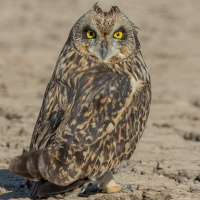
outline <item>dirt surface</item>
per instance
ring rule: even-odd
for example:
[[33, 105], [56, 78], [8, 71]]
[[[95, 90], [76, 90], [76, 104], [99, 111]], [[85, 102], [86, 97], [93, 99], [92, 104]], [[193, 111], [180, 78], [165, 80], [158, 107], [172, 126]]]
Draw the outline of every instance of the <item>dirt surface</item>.
[[[126, 0], [100, 1], [101, 6], [107, 11], [111, 5], [117, 5], [140, 29], [139, 34], [143, 55], [151, 75], [153, 99], [147, 127], [135, 153], [131, 160], [115, 169], [115, 178], [117, 182], [132, 185], [134, 191], [125, 191], [115, 194], [97, 194], [87, 199], [94, 200], [172, 200], [200, 200], [200, 76], [200, 11], [200, 0], [181, 0], [165, 1]], [[80, 16], [91, 8], [96, 1], [61, 0], [57, 1], [53, 0], [33, 1], [19, 0], [21, 1], [4, 0], [0, 2], [0, 199], [27, 199], [23, 184], [23, 178], [8, 172], [8, 164], [11, 158], [21, 154], [22, 148], [29, 145], [33, 129], [40, 109], [45, 88], [52, 74], [58, 56], [67, 38], [71, 27]]]

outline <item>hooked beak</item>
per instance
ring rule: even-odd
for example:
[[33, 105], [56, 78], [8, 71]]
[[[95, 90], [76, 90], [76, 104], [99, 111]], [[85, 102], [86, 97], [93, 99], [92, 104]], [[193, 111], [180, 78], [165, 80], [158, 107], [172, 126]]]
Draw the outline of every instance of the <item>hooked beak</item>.
[[107, 48], [107, 41], [105, 40], [103, 40], [101, 44], [102, 50], [102, 58], [105, 59], [108, 51]]

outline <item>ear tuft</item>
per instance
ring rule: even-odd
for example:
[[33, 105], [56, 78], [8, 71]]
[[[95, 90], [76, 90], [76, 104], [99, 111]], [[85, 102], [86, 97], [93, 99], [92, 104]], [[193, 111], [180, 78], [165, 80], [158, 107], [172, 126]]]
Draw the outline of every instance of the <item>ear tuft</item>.
[[119, 8], [116, 6], [112, 6], [109, 12], [107, 13], [112, 14], [117, 14], [121, 12]]
[[102, 13], [103, 12], [101, 8], [99, 7], [99, 3], [97, 2], [93, 5], [93, 9], [92, 10], [99, 14], [100, 13]]

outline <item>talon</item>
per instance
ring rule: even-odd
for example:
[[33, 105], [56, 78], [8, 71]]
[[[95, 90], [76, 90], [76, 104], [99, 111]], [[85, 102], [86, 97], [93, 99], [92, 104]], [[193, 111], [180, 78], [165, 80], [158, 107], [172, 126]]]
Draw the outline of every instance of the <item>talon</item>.
[[79, 195], [82, 195], [80, 196], [85, 195], [89, 195], [97, 193], [99, 189], [99, 184], [94, 184], [90, 183], [86, 186], [83, 186]]
[[125, 184], [123, 185], [123, 189], [127, 189], [131, 191], [132, 193], [133, 191], [133, 189], [131, 185]]

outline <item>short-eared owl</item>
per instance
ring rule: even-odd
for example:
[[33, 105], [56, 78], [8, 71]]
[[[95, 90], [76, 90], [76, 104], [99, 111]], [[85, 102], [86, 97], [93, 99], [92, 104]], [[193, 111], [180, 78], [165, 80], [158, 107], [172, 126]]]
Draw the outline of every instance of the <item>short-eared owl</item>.
[[17, 157], [10, 162], [10, 170], [17, 174], [26, 177], [26, 185], [32, 198], [39, 197], [45, 197], [61, 193], [65, 193], [78, 188], [82, 191], [86, 184], [90, 181], [105, 192], [116, 192], [121, 190], [122, 186], [115, 183], [111, 173], [112, 169], [124, 160], [128, 160], [134, 152], [136, 145], [143, 133], [149, 113], [151, 97], [150, 77], [140, 50], [140, 45], [137, 35], [137, 29], [131, 21], [114, 5], [109, 12], [103, 12], [99, 5], [95, 4], [92, 9], [82, 16], [75, 24], [72, 28], [67, 41], [58, 59], [54, 72], [45, 92], [43, 103], [33, 133], [29, 151]]

